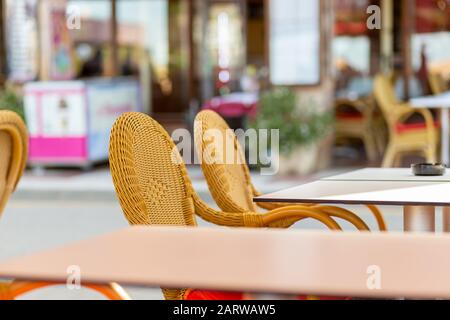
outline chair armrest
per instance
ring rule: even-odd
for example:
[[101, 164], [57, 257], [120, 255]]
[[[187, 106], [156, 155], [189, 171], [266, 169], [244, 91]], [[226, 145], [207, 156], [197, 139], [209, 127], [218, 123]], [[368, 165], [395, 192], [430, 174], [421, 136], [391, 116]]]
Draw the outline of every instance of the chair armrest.
[[424, 119], [426, 125], [426, 129], [428, 137], [429, 142], [433, 144], [436, 140], [436, 136], [434, 124], [434, 120], [432, 114], [430, 110], [423, 108], [417, 109], [413, 108], [408, 104], [401, 104], [397, 105], [399, 110], [396, 114], [398, 122], [402, 122], [408, 119], [411, 115], [416, 114], [420, 114]]
[[372, 205], [367, 205], [366, 207], [369, 209], [376, 220], [379, 230], [379, 231], [384, 232], [388, 231], [387, 230], [387, 225], [381, 212], [376, 206]]
[[275, 202], [274, 203], [270, 202], [257, 202], [256, 205], [261, 208], [264, 209], [269, 210], [269, 211], [281, 208], [293, 206], [298, 205], [300, 205], [304, 207], [310, 207], [315, 206], [315, 204], [305, 203], [300, 204], [296, 203], [291, 203], [285, 202], [281, 203]]
[[434, 128], [434, 120], [431, 111], [427, 109], [423, 108], [419, 109], [417, 109], [416, 108], [415, 113], [421, 114], [424, 119], [427, 127], [430, 128]]
[[370, 231], [368, 225], [358, 216], [352, 212], [346, 209], [334, 206], [318, 205], [311, 207], [311, 209], [318, 210], [334, 218], [339, 218], [348, 222], [355, 226], [357, 230], [362, 231]]
[[290, 223], [290, 225], [296, 222], [304, 219], [309, 218], [316, 220], [327, 226], [330, 230], [334, 230], [341, 231], [341, 227], [327, 214], [319, 210], [307, 207], [297, 206], [291, 206], [277, 209], [266, 213], [262, 215], [264, 225], [268, 227], [284, 227], [279, 225], [281, 221], [281, 223]]
[[[65, 285], [65, 282], [49, 282], [27, 281], [14, 281], [7, 284], [0, 284], [0, 300], [12, 300], [22, 295], [35, 290], [46, 287], [50, 286], [61, 285]], [[130, 296], [126, 292], [121, 286], [115, 283], [112, 283], [105, 285], [83, 284], [82, 287], [88, 288], [101, 294], [105, 297], [111, 300], [131, 300]]]
[[193, 205], [195, 209], [195, 213], [199, 216], [206, 221], [217, 225], [233, 227], [262, 227], [263, 223], [261, 214], [251, 212], [239, 213], [225, 212], [213, 209], [208, 205], [194, 193], [192, 196], [193, 198]]
[[[289, 203], [281, 203], [263, 202], [256, 202], [256, 205], [261, 208], [263, 209], [270, 210], [274, 210], [276, 209], [294, 205], [296, 205], [297, 204]], [[251, 188], [252, 187], [253, 196], [256, 197], [262, 196], [263, 194], [256, 190], [256, 189], [252, 184]], [[313, 206], [310, 204], [302, 204], [302, 206]]]
[[427, 126], [433, 128], [434, 124], [434, 120], [431, 111], [425, 108], [412, 108], [410, 104], [406, 103], [405, 104], [401, 104], [395, 105], [393, 112], [395, 116], [397, 121], [402, 122], [408, 119], [411, 115], [415, 114], [419, 114], [423, 117], [425, 122]]
[[420, 109], [416, 109], [412, 108], [409, 104], [397, 104], [392, 106], [392, 109], [390, 113], [391, 116], [395, 122], [401, 122], [405, 120], [418, 111]]
[[335, 109], [337, 109], [341, 106], [347, 106], [351, 107], [357, 111], [358, 112], [366, 116], [370, 116], [373, 112], [375, 108], [375, 103], [371, 102], [371, 97], [364, 97], [366, 98], [361, 98], [356, 100], [344, 99], [338, 99], [335, 104]]
[[[281, 215], [287, 212], [297, 212], [295, 211], [305, 212], [305, 211], [311, 214], [311, 212], [323, 214], [333, 218], [338, 218], [346, 221], [353, 225], [357, 230], [362, 231], [370, 231], [370, 230], [366, 223], [358, 216], [349, 210], [333, 206], [316, 205], [312, 205], [308, 207], [291, 205], [291, 206], [284, 207], [270, 211], [268, 214], [282, 213]], [[283, 227], [287, 227], [298, 221], [307, 217], [295, 220], [289, 216], [288, 218], [285, 218], [285, 224], [290, 224]], [[307, 216], [313, 218], [313, 216]]]
[[[358, 230], [367, 230], [369, 229], [366, 223], [360, 218], [356, 215], [350, 211], [345, 209], [333, 206], [320, 206], [316, 204], [302, 204], [302, 207], [309, 207], [312, 209], [321, 209], [325, 213], [333, 217], [337, 217], [346, 220], [355, 226]], [[382, 214], [376, 206], [372, 205], [365, 206], [370, 210], [372, 214], [375, 218], [380, 231], [387, 231], [387, 226]], [[264, 209], [270, 210], [274, 210], [298, 205], [299, 204], [285, 203], [279, 203], [259, 202], [255, 204]], [[296, 220], [289, 219], [275, 225], [276, 227], [280, 227], [284, 228], [288, 227], [298, 221]], [[255, 197], [262, 196], [262, 193], [257, 190], [254, 185], [251, 185], [252, 190]]]
[[[289, 203], [281, 203], [263, 202], [256, 202], [256, 205], [261, 208], [264, 209], [268, 210], [272, 210], [285, 207], [294, 205], [298, 205], [299, 204]], [[251, 188], [253, 195], [253, 197], [258, 197], [263, 195], [262, 193], [257, 190], [253, 184], [251, 184]], [[313, 206], [313, 204], [308, 204], [304, 203], [306, 204], [301, 204], [301, 206], [308, 207]]]
[[193, 195], [195, 211], [201, 218], [208, 222], [223, 226], [236, 227], [263, 227], [286, 228], [298, 221], [307, 218], [313, 218], [323, 223], [333, 230], [342, 230], [339, 226], [328, 214], [324, 213], [319, 210], [310, 208], [305, 206], [295, 206], [279, 208], [264, 214], [253, 212], [249, 212], [235, 213], [219, 211], [210, 207], [202, 200], [197, 195]]

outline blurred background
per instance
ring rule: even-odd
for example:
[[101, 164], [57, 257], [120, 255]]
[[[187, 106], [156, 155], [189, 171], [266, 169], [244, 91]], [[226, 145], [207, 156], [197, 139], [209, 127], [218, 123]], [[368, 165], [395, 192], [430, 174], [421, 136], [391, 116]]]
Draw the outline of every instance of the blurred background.
[[[381, 109], [373, 95], [374, 76], [381, 73], [389, 74], [398, 101], [408, 102], [411, 98], [439, 94], [450, 90], [450, 0], [0, 0], [0, 109], [12, 109], [24, 117], [30, 134], [29, 167], [0, 222], [0, 260], [127, 226], [115, 197], [107, 164], [109, 131], [116, 117], [126, 111], [143, 111], [158, 120], [170, 133], [179, 128], [191, 130], [194, 117], [199, 110], [212, 109], [222, 115], [233, 128], [280, 128], [280, 170], [277, 176], [260, 176], [256, 166], [253, 171], [255, 185], [263, 192], [270, 192], [313, 180], [318, 177], [368, 166], [381, 166], [391, 134], [386, 112]], [[206, 184], [198, 166], [188, 165], [195, 189], [212, 204]], [[390, 230], [402, 229], [401, 209], [385, 208]], [[421, 153], [409, 152], [391, 166], [405, 166], [421, 160]], [[132, 291], [137, 298], [161, 298], [159, 290]], [[52, 289], [36, 293], [33, 297], [52, 297]], [[315, 223], [306, 223], [298, 227], [319, 228]], [[407, 125], [420, 126], [414, 116]], [[80, 297], [75, 293], [64, 293], [73, 298]]]

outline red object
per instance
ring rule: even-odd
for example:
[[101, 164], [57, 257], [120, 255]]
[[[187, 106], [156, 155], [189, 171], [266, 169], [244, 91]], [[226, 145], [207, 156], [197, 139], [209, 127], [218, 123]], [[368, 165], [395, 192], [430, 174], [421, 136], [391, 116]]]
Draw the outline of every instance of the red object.
[[358, 120], [358, 121], [363, 119], [363, 115], [361, 113], [353, 112], [340, 112], [342, 113], [337, 113], [336, 116], [337, 119], [346, 120]]
[[254, 117], [256, 114], [258, 100], [258, 96], [256, 94], [242, 93], [234, 93], [219, 97], [215, 97], [205, 103], [202, 108], [204, 110], [212, 110], [216, 112], [222, 116], [232, 118], [245, 116]]
[[449, 4], [442, 0], [442, 8], [439, 2], [441, 1], [431, 0], [416, 0], [415, 27], [415, 33], [430, 33], [444, 31], [448, 28], [448, 16], [449, 12], [448, 5]]
[[[220, 300], [227, 301], [232, 300], [237, 301], [245, 299], [243, 293], [237, 293], [214, 291], [190, 290], [188, 290], [185, 295], [184, 300], [192, 300], [196, 301], [203, 300]], [[321, 296], [317, 296], [301, 295], [297, 296], [297, 300], [350, 300], [350, 298], [344, 298]]]
[[364, 22], [360, 22], [356, 21], [357, 22], [336, 22], [335, 25], [335, 33], [337, 36], [346, 35], [351, 35], [355, 36], [364, 35], [368, 34], [368, 31], [367, 26], [365, 20]]
[[241, 293], [232, 293], [226, 292], [212, 291], [192, 290], [188, 290], [185, 295], [185, 300], [243, 300], [243, 294]]
[[[422, 130], [426, 129], [426, 125], [424, 122], [421, 122], [417, 123], [397, 123], [396, 125], [396, 129], [398, 133], [402, 133], [410, 131], [418, 130]], [[435, 128], [439, 128], [440, 126], [440, 122], [435, 120], [434, 125]]]
[[253, 115], [255, 112], [256, 108], [256, 104], [248, 106], [242, 103], [221, 103], [218, 105], [214, 105], [210, 103], [204, 105], [203, 109], [209, 109], [215, 111], [221, 115], [225, 117], [241, 117], [245, 115]]

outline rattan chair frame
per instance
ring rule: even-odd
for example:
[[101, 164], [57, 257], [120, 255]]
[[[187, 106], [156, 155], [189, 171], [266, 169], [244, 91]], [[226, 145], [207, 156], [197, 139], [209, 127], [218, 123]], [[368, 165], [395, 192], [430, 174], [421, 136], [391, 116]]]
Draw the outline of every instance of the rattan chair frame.
[[[239, 161], [233, 164], [229, 164], [206, 161], [201, 161], [201, 167], [209, 188], [210, 192], [216, 203], [222, 210], [231, 210], [239, 212], [244, 212], [250, 208], [256, 211], [256, 205], [263, 209], [270, 210], [282, 210], [286, 212], [292, 209], [298, 210], [305, 208], [326, 214], [334, 218], [339, 218], [345, 220], [353, 225], [360, 231], [369, 231], [369, 227], [361, 218], [351, 211], [341, 208], [333, 206], [288, 204], [284, 203], [261, 203], [253, 204], [253, 198], [262, 195], [252, 183], [250, 172], [237, 137], [233, 132], [232, 134], [235, 152], [239, 157]], [[194, 128], [195, 144], [199, 160], [203, 158], [206, 152], [211, 152], [216, 146], [210, 147], [214, 141], [206, 137], [205, 133], [209, 130], [218, 130], [230, 135], [232, 131], [223, 118], [215, 112], [210, 110], [206, 110], [199, 112], [195, 119]], [[386, 223], [380, 211], [374, 206], [367, 206], [374, 216], [381, 231], [387, 231]], [[271, 226], [284, 228], [289, 227], [299, 220], [293, 220], [285, 219]], [[233, 183], [238, 185], [240, 199], [236, 198], [231, 189]], [[234, 180], [230, 182], [230, 176], [235, 176]]]
[[[285, 210], [281, 208], [274, 211], [262, 214], [250, 210], [243, 212], [221, 211], [213, 209], [202, 200], [194, 190], [185, 165], [173, 141], [161, 125], [149, 116], [142, 113], [131, 112], [124, 114], [117, 119], [111, 132], [109, 156], [111, 173], [117, 196], [125, 216], [131, 225], [165, 225], [196, 226], [196, 215], [207, 221], [220, 226], [237, 227], [268, 227], [282, 224], [286, 220], [293, 221], [307, 218], [314, 219], [322, 223], [331, 230], [341, 230], [340, 226], [327, 214], [305, 207]], [[167, 300], [180, 300], [184, 298], [187, 289], [163, 289], [163, 294]]]
[[[403, 155], [407, 153], [420, 153], [425, 157], [427, 162], [434, 163], [436, 159], [437, 146], [439, 138], [439, 133], [434, 124], [432, 113], [427, 109], [415, 109], [410, 104], [401, 102], [397, 99], [391, 77], [387, 75], [379, 74], [375, 77], [374, 86], [374, 96], [376, 101], [382, 112], [387, 124], [389, 132], [389, 140], [382, 164], [383, 167], [391, 167], [399, 164]], [[398, 132], [397, 125], [403, 123], [415, 114], [421, 115], [425, 123], [425, 128], [404, 132]]]

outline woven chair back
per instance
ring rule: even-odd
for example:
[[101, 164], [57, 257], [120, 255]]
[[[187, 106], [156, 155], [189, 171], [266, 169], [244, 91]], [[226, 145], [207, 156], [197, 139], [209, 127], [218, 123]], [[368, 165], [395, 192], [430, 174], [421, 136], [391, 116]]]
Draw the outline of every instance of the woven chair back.
[[197, 116], [194, 124], [195, 138], [195, 143], [199, 159], [201, 159], [201, 166], [212, 196], [219, 207], [223, 210], [233, 212], [257, 211], [253, 201], [253, 193], [250, 178], [249, 170], [245, 160], [244, 154], [235, 133], [230, 128], [223, 118], [216, 113], [208, 110], [200, 112]]
[[377, 103], [390, 127], [394, 126], [396, 121], [393, 112], [396, 104], [401, 104], [396, 96], [394, 88], [392, 83], [389, 77], [385, 75], [380, 75], [375, 76], [374, 87], [374, 96]]
[[[193, 190], [183, 161], [175, 145], [166, 131], [152, 118], [142, 113], [131, 112], [124, 114], [116, 120], [111, 132], [109, 156], [111, 173], [118, 198], [125, 215], [131, 225], [163, 225], [192, 226], [196, 225], [192, 195]], [[163, 289], [163, 293], [166, 299], [171, 300], [182, 299], [186, 289]]]
[[186, 169], [174, 144], [165, 130], [154, 120], [145, 114], [132, 112], [123, 114], [116, 122], [111, 132], [109, 157], [111, 172], [119, 201], [130, 224], [169, 225], [191, 226], [195, 225], [194, 209], [191, 197], [191, 184], [186, 174]]
[[10, 196], [15, 189], [24, 171], [26, 165], [28, 150], [28, 136], [25, 124], [21, 118], [16, 113], [5, 110], [0, 110], [0, 216], [3, 211]]

